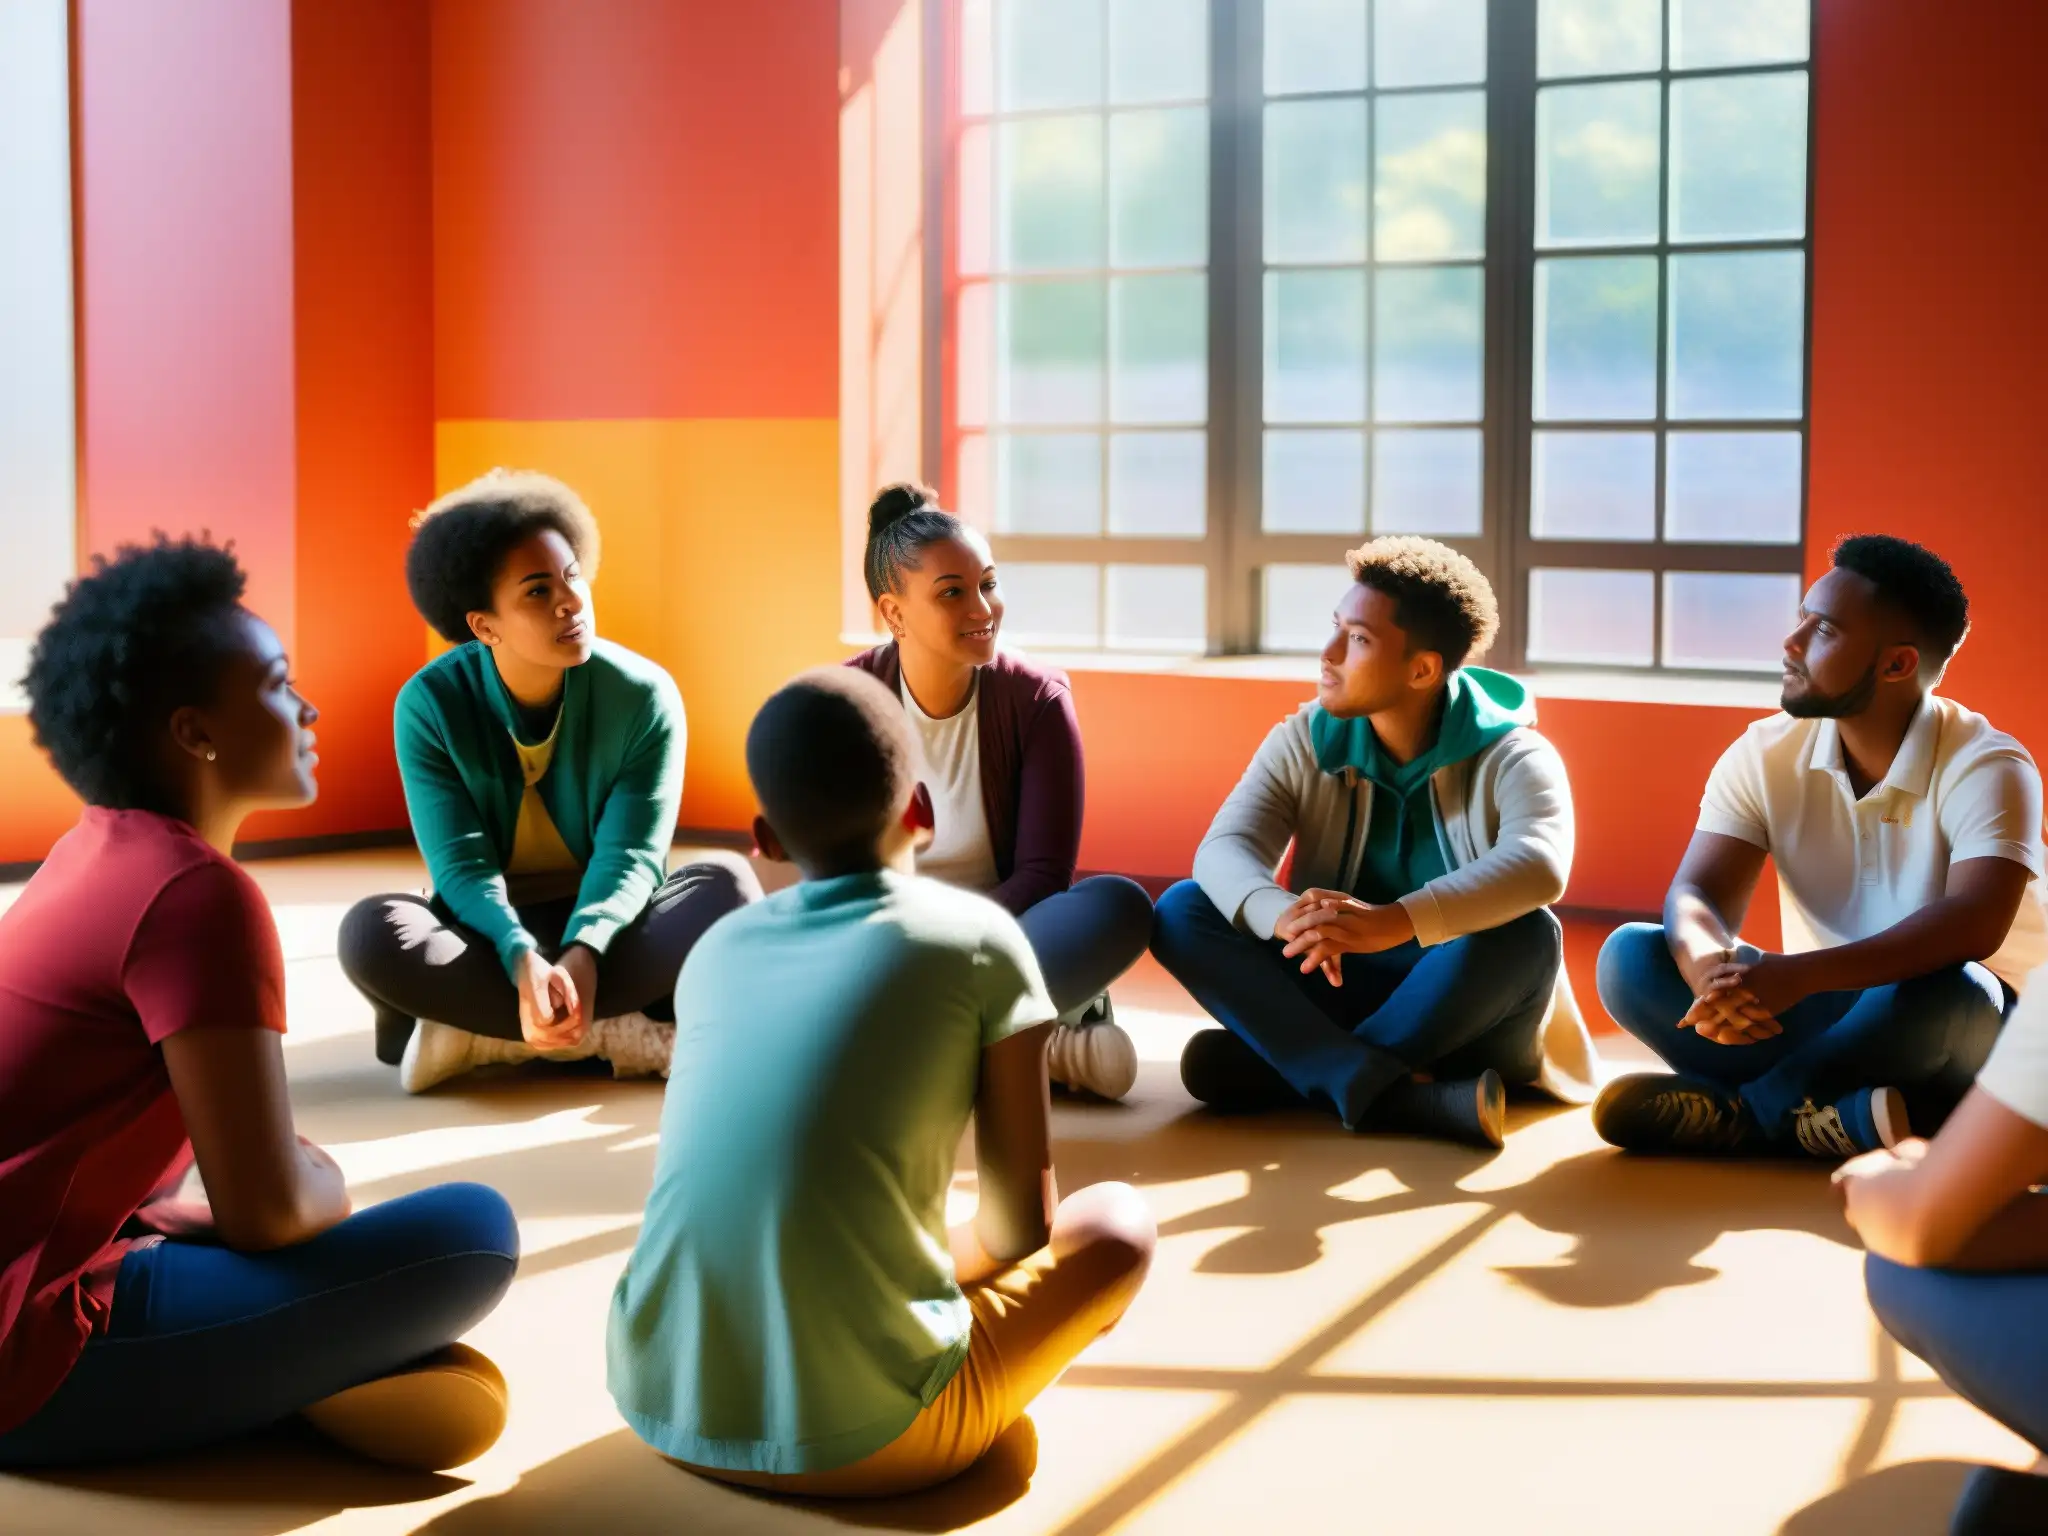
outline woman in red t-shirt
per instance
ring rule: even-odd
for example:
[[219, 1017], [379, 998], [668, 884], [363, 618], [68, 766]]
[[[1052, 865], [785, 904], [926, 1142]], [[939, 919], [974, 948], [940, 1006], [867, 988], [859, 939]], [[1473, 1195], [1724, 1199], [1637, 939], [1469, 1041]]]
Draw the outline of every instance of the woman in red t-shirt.
[[228, 854], [247, 814], [314, 799], [313, 707], [298, 693], [276, 633], [241, 604], [246, 579], [228, 550], [160, 537], [150, 547], [127, 547], [74, 584], [35, 643], [25, 682], [36, 739], [87, 807], [0, 921], [0, 1467], [104, 1461], [182, 1450], [300, 1413], [354, 1450], [406, 1465], [439, 1468], [469, 1460], [494, 1441], [504, 1422], [504, 1382], [488, 1359], [453, 1342], [498, 1303], [517, 1268], [517, 1225], [503, 1197], [479, 1185], [442, 1185], [353, 1214], [342, 1173], [330, 1157], [295, 1134], [282, 1053], [285, 978], [277, 931], [263, 896]]

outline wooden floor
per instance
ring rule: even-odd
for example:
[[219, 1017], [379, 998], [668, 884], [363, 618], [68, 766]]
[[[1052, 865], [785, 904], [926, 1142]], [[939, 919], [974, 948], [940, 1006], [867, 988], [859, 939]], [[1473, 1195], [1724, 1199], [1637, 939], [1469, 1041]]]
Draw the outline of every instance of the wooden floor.
[[1309, 1114], [1252, 1122], [1211, 1120], [1184, 1098], [1172, 1063], [1198, 1016], [1164, 976], [1141, 970], [1117, 995], [1145, 1062], [1126, 1106], [1060, 1104], [1055, 1118], [1062, 1183], [1129, 1179], [1153, 1201], [1164, 1234], [1152, 1281], [1123, 1327], [1093, 1348], [982, 1467], [942, 1491], [881, 1505], [795, 1507], [710, 1486], [657, 1460], [624, 1429], [602, 1386], [605, 1301], [633, 1238], [651, 1172], [660, 1083], [617, 1083], [584, 1067], [501, 1070], [410, 1099], [371, 1054], [367, 1014], [336, 970], [332, 940], [340, 914], [362, 893], [419, 885], [418, 867], [381, 854], [252, 866], [276, 905], [290, 966], [289, 1067], [301, 1129], [336, 1152], [362, 1205], [451, 1177], [495, 1183], [519, 1209], [526, 1257], [508, 1300], [473, 1338], [503, 1364], [515, 1397], [509, 1431], [494, 1452], [452, 1477], [402, 1476], [347, 1459], [302, 1431], [282, 1431], [181, 1463], [50, 1478], [0, 1477], [0, 1532], [31, 1533], [653, 1533], [973, 1530], [1035, 1536], [1228, 1532], [1854, 1533], [1939, 1533], [1968, 1461], [2030, 1465], [2032, 1450], [1949, 1393], [1876, 1329], [1859, 1286], [1859, 1262], [1820, 1168], [1627, 1161], [1598, 1144], [1583, 1112], [1518, 1104], [1508, 1150], [1493, 1156], [1423, 1142], [1351, 1137]]

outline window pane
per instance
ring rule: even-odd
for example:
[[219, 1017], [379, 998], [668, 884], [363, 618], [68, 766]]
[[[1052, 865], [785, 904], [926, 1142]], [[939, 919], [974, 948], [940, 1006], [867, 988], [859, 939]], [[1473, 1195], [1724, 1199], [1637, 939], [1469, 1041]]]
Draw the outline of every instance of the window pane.
[[956, 489], [956, 514], [964, 521], [977, 528], [986, 529], [994, 526], [992, 480], [992, 449], [988, 435], [968, 432], [960, 437], [957, 450]]
[[1538, 420], [1614, 420], [1653, 419], [1656, 413], [1658, 262], [1647, 256], [1538, 261], [1536, 274], [1534, 414]]
[[1662, 65], [1662, 0], [1540, 0], [1538, 38], [1538, 77], [1542, 79], [1655, 71]]
[[1379, 421], [1478, 421], [1482, 415], [1483, 277], [1477, 267], [1381, 270], [1375, 278], [1374, 345], [1374, 418]]
[[1210, 22], [1207, 0], [1112, 0], [1110, 98], [1116, 104], [1208, 98], [1210, 91], [1208, 51]]
[[1380, 88], [1485, 82], [1486, 76], [1487, 29], [1486, 0], [1374, 0], [1373, 79]]
[[1674, 70], [1805, 61], [1809, 52], [1810, 24], [1808, 0], [1672, 0], [1672, 60]]
[[1798, 543], [1801, 535], [1802, 441], [1795, 432], [1672, 432], [1666, 444], [1666, 538], [1677, 541]]
[[1005, 423], [1072, 424], [1099, 422], [1103, 417], [1105, 326], [1104, 284], [1098, 279], [1003, 283], [997, 299], [997, 418]]
[[1381, 261], [1470, 258], [1483, 256], [1487, 140], [1483, 91], [1383, 97], [1375, 104], [1375, 174], [1373, 215], [1375, 254]]
[[961, 91], [961, 111], [964, 116], [982, 116], [992, 112], [994, 104], [994, 79], [993, 0], [961, 0], [960, 19], [962, 66]]
[[1005, 604], [1002, 632], [1004, 639], [1027, 647], [1091, 649], [1100, 643], [1101, 568], [1095, 565], [1028, 562], [1008, 562], [998, 567]]
[[1362, 535], [1366, 528], [1366, 434], [1362, 431], [1267, 431], [1264, 435], [1261, 527], [1268, 533], [1305, 533]]
[[1110, 486], [1109, 533], [1122, 536], [1201, 537], [1206, 526], [1206, 435], [1200, 431], [1165, 433], [1117, 433], [1110, 438]]
[[1801, 414], [1803, 401], [1803, 253], [1792, 251], [1671, 257], [1669, 416], [1711, 419], [1794, 418]]
[[1269, 94], [1363, 89], [1367, 82], [1367, 0], [1264, 0], [1263, 35], [1265, 90]]
[[1026, 110], [1100, 104], [1103, 84], [1103, 0], [1002, 0], [998, 7], [1000, 17], [999, 72], [1000, 103], [1004, 110]]
[[1719, 77], [1675, 82], [1672, 88], [1672, 240], [1800, 238], [1806, 229], [1807, 75], [1801, 71], [1758, 76]]
[[960, 289], [956, 313], [956, 377], [955, 424], [962, 428], [980, 428], [991, 424], [991, 397], [994, 375], [994, 291], [988, 283], [970, 283]]
[[1101, 267], [1104, 263], [1102, 118], [1092, 116], [1003, 121], [997, 125], [998, 145], [1000, 254], [1006, 271], [1031, 271]]
[[1537, 193], [1536, 238], [1539, 247], [1584, 244], [1655, 243], [1659, 232], [1659, 208], [1661, 87], [1654, 81], [1544, 89], [1537, 96]]
[[1207, 278], [1198, 273], [1116, 278], [1111, 280], [1111, 417], [1118, 423], [1198, 423], [1207, 420]]
[[1102, 533], [1102, 442], [1095, 433], [1059, 433], [1055, 434], [1005, 434], [996, 439], [997, 485], [995, 528], [1002, 533], [1093, 536]]
[[1141, 267], [1204, 264], [1208, 253], [1208, 112], [1205, 107], [1121, 113], [1111, 116], [1112, 266]]
[[1538, 432], [1532, 438], [1531, 531], [1537, 538], [1653, 541], [1656, 537], [1656, 439], [1654, 433]]
[[1566, 569], [1540, 569], [1531, 571], [1528, 656], [1531, 661], [1648, 667], [1654, 660], [1654, 576], [1647, 571]]
[[1352, 579], [1345, 566], [1277, 564], [1263, 568], [1261, 648], [1268, 651], [1320, 651], [1334, 632], [1334, 610]]
[[1207, 646], [1206, 568], [1200, 565], [1163, 566], [1111, 564], [1106, 571], [1107, 605], [1106, 644], [1112, 647], [1202, 652]]
[[1782, 664], [1783, 640], [1793, 626], [1801, 598], [1801, 578], [1793, 574], [1670, 572], [1665, 574], [1663, 656], [1665, 666], [1778, 672]]
[[992, 193], [993, 165], [993, 134], [988, 124], [969, 124], [962, 128], [959, 143], [957, 177], [958, 227], [958, 268], [962, 276], [985, 275], [993, 270], [994, 212]]
[[1270, 422], [1363, 421], [1366, 411], [1366, 275], [1362, 269], [1343, 271], [1270, 272], [1265, 277], [1264, 372], [1264, 414]]
[[1357, 261], [1367, 255], [1367, 136], [1365, 99], [1276, 103], [1265, 108], [1264, 189], [1264, 248], [1268, 261]]
[[1374, 534], [1405, 533], [1449, 537], [1478, 536], [1482, 526], [1483, 434], [1476, 430], [1383, 430], [1374, 435], [1371, 523]]

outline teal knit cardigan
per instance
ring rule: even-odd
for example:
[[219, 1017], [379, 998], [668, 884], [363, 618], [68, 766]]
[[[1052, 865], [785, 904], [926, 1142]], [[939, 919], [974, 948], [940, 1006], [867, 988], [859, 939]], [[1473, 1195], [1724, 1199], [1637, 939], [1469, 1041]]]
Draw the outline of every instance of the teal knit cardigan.
[[[566, 671], [554, 756], [538, 791], [564, 843], [584, 871], [562, 944], [581, 943], [601, 955], [618, 932], [639, 916], [666, 875], [667, 856], [676, 828], [684, 771], [686, 732], [683, 704], [671, 677], [654, 662], [601, 639], [586, 663]], [[395, 709], [395, 745], [411, 826], [433, 882], [436, 907], [492, 944], [509, 977], [524, 952], [539, 947], [508, 898], [505, 874], [525, 783], [510, 734], [517, 728], [515, 706], [486, 647], [471, 641], [430, 662], [400, 690]]]

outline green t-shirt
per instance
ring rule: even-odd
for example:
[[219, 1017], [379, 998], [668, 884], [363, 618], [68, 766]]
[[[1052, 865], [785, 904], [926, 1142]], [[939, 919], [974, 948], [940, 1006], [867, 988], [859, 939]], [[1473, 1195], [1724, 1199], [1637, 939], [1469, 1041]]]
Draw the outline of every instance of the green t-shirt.
[[698, 1466], [780, 1473], [819, 1472], [852, 1463], [893, 1441], [949, 1381], [967, 1352], [971, 1313], [955, 1279], [945, 1232], [945, 1204], [959, 1144], [974, 1104], [983, 1047], [1055, 1016], [1030, 944], [1013, 918], [992, 901], [933, 881], [883, 872], [801, 884], [720, 920], [693, 949], [677, 983], [675, 1047], [645, 1225], [612, 1300], [607, 1343], [609, 1388], [629, 1425], [656, 1450]]

